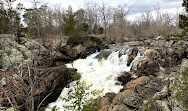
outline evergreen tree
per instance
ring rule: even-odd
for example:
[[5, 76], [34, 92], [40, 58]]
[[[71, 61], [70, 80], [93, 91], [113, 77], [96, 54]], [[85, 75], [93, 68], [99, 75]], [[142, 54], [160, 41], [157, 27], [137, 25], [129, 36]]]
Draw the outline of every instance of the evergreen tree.
[[89, 26], [86, 22], [85, 24], [84, 17], [84, 15], [85, 13], [83, 9], [77, 10], [79, 11], [73, 12], [73, 11], [71, 6], [69, 6], [67, 11], [66, 12], [63, 17], [64, 23], [64, 35], [69, 36], [78, 36], [76, 37], [80, 36], [87, 35]]
[[26, 34], [27, 32], [30, 36], [35, 37], [42, 37], [46, 34], [43, 33], [43, 29], [45, 28], [43, 24], [42, 17], [45, 18], [40, 14], [49, 7], [45, 6], [47, 5], [41, 5], [38, 9], [38, 6], [33, 6], [33, 8], [31, 8], [25, 9], [25, 12], [23, 16], [24, 18], [24, 22], [25, 22], [27, 26], [26, 29]]
[[67, 11], [65, 15], [63, 16], [64, 24], [64, 35], [68, 36], [72, 35], [75, 31], [75, 27], [76, 23], [75, 18], [75, 13], [73, 11], [71, 6], [69, 6]]
[[1, 0], [0, 5], [0, 34], [8, 33], [8, 28], [9, 30], [8, 26], [9, 20], [6, 13], [6, 10], [5, 10], [3, 2]]
[[[13, 9], [12, 4], [17, 0], [6, 0], [3, 2], [4, 1], [0, 1], [0, 34], [9, 34], [7, 33], [16, 34], [21, 28], [20, 18], [19, 15], [20, 15], [16, 9]], [[5, 8], [5, 4], [6, 6], [8, 8]]]
[[183, 29], [185, 31], [182, 33], [186, 34], [188, 31], [188, 1], [187, 0], [183, 0], [182, 6], [185, 8], [185, 14], [183, 15], [179, 15], [179, 27]]

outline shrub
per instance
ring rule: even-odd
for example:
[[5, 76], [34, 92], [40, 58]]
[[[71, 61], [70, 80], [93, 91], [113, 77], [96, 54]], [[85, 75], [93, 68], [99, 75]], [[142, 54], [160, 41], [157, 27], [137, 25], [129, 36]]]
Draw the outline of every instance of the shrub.
[[[175, 95], [175, 97], [178, 101], [183, 103], [183, 107], [187, 109], [188, 109], [188, 103], [187, 105], [188, 101], [188, 84], [187, 79], [188, 81], [188, 74], [187, 76], [188, 72], [188, 68], [185, 68], [184, 71], [178, 73], [182, 75], [182, 78], [180, 78], [184, 80], [181, 80], [177, 78], [176, 81], [175, 87], [178, 87], [179, 89]], [[182, 83], [181, 84], [181, 85], [178, 84]]]
[[104, 32], [104, 28], [103, 27], [99, 27], [99, 34], [103, 34]]
[[81, 26], [82, 27], [82, 31], [88, 31], [89, 27], [90, 26], [86, 23], [82, 23]]
[[79, 111], [96, 111], [101, 107], [99, 106], [91, 106], [91, 100], [93, 99], [88, 99], [87, 96], [91, 95], [89, 94], [95, 95], [101, 92], [95, 90], [91, 92], [88, 92], [89, 88], [93, 85], [88, 86], [87, 87], [85, 82], [80, 83], [80, 81], [76, 81], [75, 85], [74, 83], [73, 86], [75, 90], [71, 95], [66, 98], [62, 98], [64, 101], [69, 102], [71, 100], [73, 100], [70, 105], [65, 105], [64, 108], [68, 109], [66, 110]]
[[148, 102], [144, 108], [144, 111], [164, 111], [164, 108], [160, 105], [157, 103], [155, 99], [148, 99]]
[[97, 43], [97, 45], [102, 45], [103, 44], [103, 40], [100, 38], [91, 36], [90, 39], [91, 41]]
[[[93, 98], [90, 99], [86, 98], [90, 95], [94, 95], [94, 96], [102, 92], [102, 91], [95, 90], [91, 92], [89, 90], [92, 85], [88, 86], [86, 84], [83, 80], [83, 82], [80, 82], [80, 74], [76, 72], [75, 71], [74, 69], [75, 74], [72, 75], [72, 76], [76, 81], [77, 82], [73, 83], [73, 90], [71, 94], [68, 97], [62, 98], [61, 97], [62, 101], [69, 102], [70, 102], [72, 103], [68, 105], [64, 105], [63, 107], [68, 110], [77, 111], [96, 111], [100, 109], [100, 105], [99, 104], [101, 103], [97, 103], [95, 106], [91, 105], [91, 102]], [[60, 108], [56, 108], [56, 106], [54, 106], [54, 107], [50, 109], [53, 111], [60, 110]]]

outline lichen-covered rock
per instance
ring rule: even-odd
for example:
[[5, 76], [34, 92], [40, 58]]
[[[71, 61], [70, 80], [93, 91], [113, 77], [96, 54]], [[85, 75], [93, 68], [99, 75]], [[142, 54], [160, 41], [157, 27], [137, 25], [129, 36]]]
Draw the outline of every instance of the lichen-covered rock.
[[19, 65], [23, 62], [24, 58], [23, 54], [19, 51], [16, 49], [12, 49], [11, 48], [10, 53], [4, 53], [2, 56], [2, 65], [3, 69], [9, 69], [14, 67], [15, 68], [19, 68]]
[[0, 44], [1, 48], [0, 52], [1, 54], [0, 60], [1, 62], [0, 67], [3, 69], [16, 69], [22, 67], [27, 67], [27, 65], [32, 65], [33, 63], [36, 65], [42, 65], [46, 64], [47, 58], [49, 58], [49, 51], [44, 47], [38, 43], [32, 40], [26, 39], [25, 37], [24, 42], [21, 43], [21, 44], [17, 42], [14, 35], [7, 34], [4, 34], [0, 35]]
[[180, 70], [177, 76], [174, 87], [172, 93], [172, 98], [173, 106], [172, 111], [187, 111], [188, 107], [188, 60], [186, 59], [182, 62]]

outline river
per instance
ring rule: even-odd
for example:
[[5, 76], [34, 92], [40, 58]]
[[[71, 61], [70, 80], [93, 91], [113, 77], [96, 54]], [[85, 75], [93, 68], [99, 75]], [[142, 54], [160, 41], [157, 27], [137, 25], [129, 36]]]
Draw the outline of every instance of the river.
[[[65, 65], [69, 68], [76, 68], [78, 73], [80, 73], [81, 76], [80, 81], [82, 83], [86, 83], [86, 86], [90, 86], [89, 90], [87, 90], [87, 92], [91, 92], [95, 90], [99, 91], [103, 91], [102, 92], [97, 94], [98, 95], [91, 95], [93, 94], [87, 95], [87, 99], [94, 98], [95, 98], [99, 96], [103, 96], [107, 93], [110, 92], [117, 93], [123, 88], [117, 80], [118, 75], [123, 72], [129, 72], [131, 68], [132, 64], [131, 62], [130, 66], [127, 66], [128, 55], [126, 54], [129, 50], [129, 48], [127, 48], [127, 45], [134, 44], [138, 43], [136, 42], [130, 42], [128, 43], [118, 44], [109, 46], [111, 48], [105, 51], [109, 51], [113, 52], [106, 58], [98, 59], [95, 57], [101, 52], [97, 52], [91, 55], [84, 59], [79, 59], [75, 61], [71, 64], [67, 64]], [[75, 81], [67, 85], [70, 87], [65, 87], [62, 91], [60, 96], [59, 97], [56, 101], [57, 102], [50, 103], [46, 111], [51, 111], [51, 107], [52, 109], [55, 105], [59, 111], [67, 111], [63, 106], [71, 104], [71, 101], [67, 102], [63, 101], [62, 98], [66, 98], [67, 97], [73, 92], [75, 87], [74, 88]], [[134, 61], [142, 57], [138, 51], [137, 55], [133, 61]], [[123, 55], [119, 56], [120, 53], [123, 53]]]

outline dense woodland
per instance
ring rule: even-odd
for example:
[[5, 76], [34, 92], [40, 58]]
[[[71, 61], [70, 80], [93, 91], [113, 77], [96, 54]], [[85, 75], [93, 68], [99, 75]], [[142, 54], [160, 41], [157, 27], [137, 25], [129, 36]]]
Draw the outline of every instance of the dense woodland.
[[[23, 4], [19, 3], [16, 8], [12, 6], [16, 0], [0, 0], [0, 34], [10, 33], [15, 34], [22, 32], [26, 34], [30, 37], [35, 38], [42, 37], [40, 38], [53, 37], [59, 37], [81, 33], [81, 27], [83, 26], [88, 29], [87, 34], [96, 35], [100, 35], [104, 37], [107, 37], [109, 42], [114, 41], [127, 41], [128, 39], [137, 38], [137, 39], [146, 38], [156, 37], [161, 35], [164, 36], [173, 34], [177, 34], [182, 32], [179, 27], [179, 14], [174, 15], [167, 12], [162, 11], [159, 3], [154, 6], [155, 11], [146, 11], [142, 13], [140, 17], [139, 17], [133, 21], [128, 21], [127, 16], [132, 13], [132, 10], [128, 8], [126, 4], [120, 4], [115, 7], [110, 6], [104, 2], [100, 3], [89, 1], [85, 1], [84, 7], [74, 11], [70, 5], [67, 9], [63, 8], [60, 6], [49, 7], [48, 5], [37, 0], [33, 0], [32, 3], [33, 4], [32, 8], [24, 8]], [[184, 16], [180, 16], [182, 18]]]

